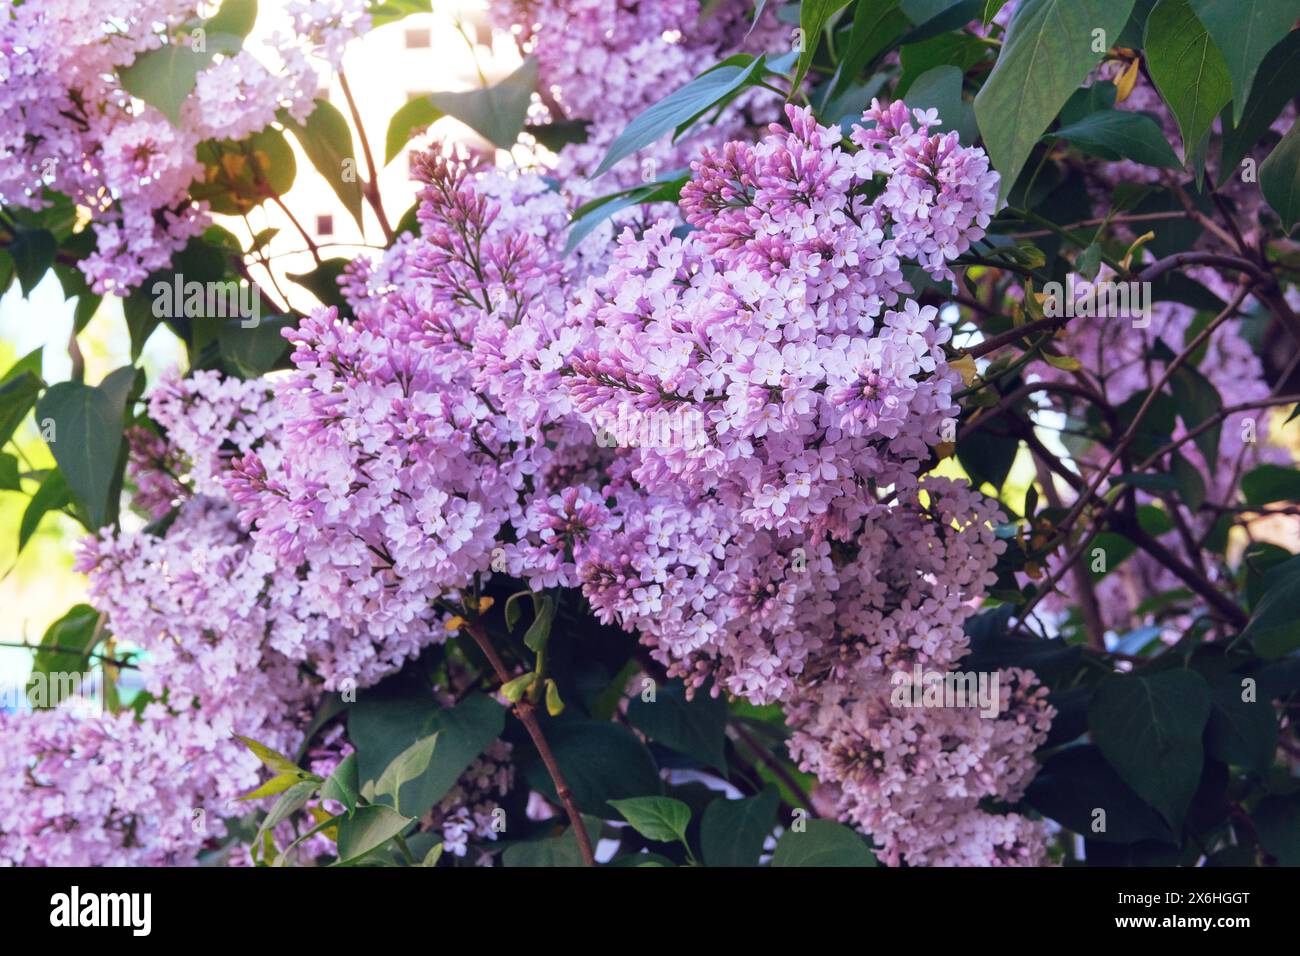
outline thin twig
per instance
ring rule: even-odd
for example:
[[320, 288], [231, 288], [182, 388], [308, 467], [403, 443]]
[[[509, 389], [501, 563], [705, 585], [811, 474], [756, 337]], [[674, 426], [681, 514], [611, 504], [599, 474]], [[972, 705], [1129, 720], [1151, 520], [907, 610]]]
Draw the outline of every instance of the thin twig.
[[[525, 698], [513, 706], [514, 713], [527, 729], [555, 786], [557, 795], [563, 805], [575, 834], [585, 865], [596, 866], [593, 849], [578, 808], [566, 779], [544, 735], [536, 714], [535, 706]], [[467, 622], [464, 627], [474, 639], [503, 685], [512, 679], [511, 675], [482, 626], [479, 622]]]

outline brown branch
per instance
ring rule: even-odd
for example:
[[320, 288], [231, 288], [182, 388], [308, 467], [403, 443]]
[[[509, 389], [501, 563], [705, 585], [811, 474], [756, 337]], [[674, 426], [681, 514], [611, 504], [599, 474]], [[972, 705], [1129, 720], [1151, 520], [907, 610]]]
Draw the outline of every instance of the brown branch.
[[[536, 713], [535, 705], [525, 698], [512, 707], [515, 714], [527, 730], [555, 786], [557, 794], [565, 810], [576, 838], [585, 866], [596, 866], [593, 849], [578, 808], [563, 772], [559, 766], [541, 728]], [[477, 622], [467, 622], [465, 628], [474, 639], [503, 685], [510, 681], [512, 677], [481, 624]]]
[[394, 238], [394, 234], [384, 211], [378, 188], [378, 174], [366, 133], [360, 115], [344, 73], [341, 69], [338, 73], [338, 78], [347, 103], [362, 146], [363, 155], [367, 165], [369, 180], [363, 184], [363, 194], [374, 211], [387, 242], [391, 244]]

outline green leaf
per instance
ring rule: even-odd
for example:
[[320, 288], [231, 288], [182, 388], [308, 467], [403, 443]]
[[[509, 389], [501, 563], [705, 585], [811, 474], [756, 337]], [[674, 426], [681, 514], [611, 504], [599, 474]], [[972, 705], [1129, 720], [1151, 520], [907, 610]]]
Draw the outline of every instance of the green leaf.
[[526, 647], [536, 653], [541, 654], [550, 639], [551, 628], [556, 608], [554, 599], [548, 595], [543, 595], [540, 601], [540, 606], [534, 619], [524, 636], [524, 642]]
[[1187, 0], [1161, 0], [1148, 17], [1144, 42], [1148, 69], [1155, 84], [1177, 119], [1182, 138], [1184, 161], [1190, 161], [1192, 153], [1209, 132], [1217, 114], [1232, 99], [1232, 82], [1222, 55]]
[[[1222, 399], [1216, 387], [1196, 369], [1184, 364], [1175, 369], [1170, 381], [1170, 387], [1179, 416], [1189, 431], [1205, 422], [1215, 419], [1223, 408]], [[1217, 462], [1221, 433], [1221, 424], [1216, 424], [1199, 433], [1193, 440], [1206, 463], [1212, 467]]]
[[1252, 813], [1251, 818], [1262, 846], [1280, 865], [1288, 867], [1300, 866], [1300, 796], [1293, 794], [1287, 796], [1273, 795], [1262, 800]]
[[217, 14], [203, 24], [209, 34], [220, 34], [244, 38], [250, 33], [256, 21], [258, 10], [257, 0], [224, 0]]
[[1300, 218], [1300, 121], [1297, 121], [1261, 165], [1259, 169], [1259, 183], [1265, 199], [1278, 214], [1287, 233], [1291, 232]]
[[1098, 748], [1123, 779], [1140, 797], [1157, 809], [1175, 832], [1181, 830], [1183, 818], [1200, 781], [1203, 762], [1202, 736], [1210, 711], [1210, 691], [1204, 679], [1192, 670], [1168, 670], [1149, 675], [1135, 674], [1109, 676], [1099, 683], [1088, 708], [1089, 726]]
[[956, 131], [962, 143], [972, 145], [978, 136], [978, 129], [975, 123], [973, 109], [962, 97], [963, 74], [958, 66], [944, 65], [933, 68], [917, 78], [908, 91], [907, 102], [909, 108], [937, 109], [941, 123], [936, 129], [942, 132]]
[[413, 822], [412, 818], [404, 817], [387, 805], [370, 805], [359, 807], [338, 822], [338, 863], [343, 864], [351, 863], [380, 847], [399, 834]]
[[428, 97], [429, 102], [438, 110], [463, 122], [501, 149], [508, 149], [513, 146], [524, 126], [528, 108], [537, 84], [538, 66], [535, 58], [527, 57], [519, 68], [495, 85], [471, 91], [431, 93]]
[[686, 831], [691, 815], [690, 809], [685, 803], [669, 797], [647, 796], [608, 801], [638, 833], [650, 840], [661, 842], [679, 841], [686, 845]]
[[407, 816], [420, 817], [448, 793], [462, 774], [500, 735], [504, 729], [505, 709], [485, 695], [475, 694], [467, 697], [452, 709], [438, 712], [434, 719], [435, 733], [414, 742], [393, 760], [380, 775], [374, 786], [374, 802], [390, 804]]
[[89, 657], [99, 639], [103, 637], [103, 629], [98, 627], [100, 613], [87, 604], [79, 604], [70, 609], [65, 615], [50, 625], [45, 632], [32, 664], [33, 673], [53, 674], [58, 673], [83, 673], [89, 669]]
[[336, 257], [325, 260], [310, 272], [301, 274], [287, 274], [290, 280], [310, 291], [322, 305], [335, 307], [342, 318], [350, 317], [352, 313], [351, 308], [344, 297], [338, 283], [339, 278], [348, 264], [348, 259]]
[[804, 831], [787, 830], [778, 841], [771, 862], [772, 867], [877, 867], [876, 858], [860, 835], [855, 831], [835, 821], [820, 819], [804, 820]]
[[234, 737], [251, 751], [265, 766], [279, 774], [283, 773], [304, 776], [308, 774], [288, 757], [250, 738], [238, 735]]
[[218, 345], [225, 370], [230, 374], [249, 379], [256, 378], [275, 368], [284, 358], [289, 349], [289, 344], [282, 334], [283, 329], [295, 327], [295, 319], [291, 316], [262, 318], [256, 327], [244, 328], [241, 320], [233, 319], [223, 323], [217, 337]]
[[0, 445], [6, 444], [34, 406], [44, 384], [40, 376], [41, 366], [41, 349], [37, 349], [12, 367], [0, 382]]
[[385, 140], [385, 164], [391, 163], [419, 130], [423, 130], [445, 115], [441, 110], [434, 106], [427, 94], [410, 100], [397, 110], [390, 119]]
[[52, 233], [43, 229], [17, 231], [8, 251], [13, 260], [16, 274], [23, 295], [27, 297], [43, 277], [53, 263], [57, 249], [57, 243]]
[[195, 52], [187, 38], [176, 42], [170, 42], [161, 47], [138, 56], [130, 65], [119, 71], [120, 82], [126, 91], [158, 109], [175, 125], [179, 124], [181, 107], [195, 86], [198, 74], [210, 64], [216, 51], [215, 46], [211, 52]]
[[986, 0], [984, 10], [981, 16], [981, 21], [983, 25], [987, 27], [992, 21], [1003, 6], [1005, 6], [1008, 0]]
[[1157, 812], [1141, 800], [1124, 782], [1095, 746], [1078, 744], [1057, 752], [1048, 757], [1026, 792], [1026, 801], [1038, 812], [1090, 840], [1115, 844], [1125, 844], [1148, 840], [1157, 840], [1172, 844], [1177, 842], [1169, 828]]
[[910, 22], [908, 18], [899, 8], [899, 0], [857, 0], [849, 41], [842, 52], [828, 102], [843, 94], [858, 78], [867, 65], [897, 40], [907, 28]]
[[[96, 529], [114, 520], [117, 508], [111, 499], [123, 440], [125, 394], [110, 387], [113, 383], [107, 377], [101, 386], [94, 387], [73, 381], [57, 383], [49, 388], [36, 405], [36, 415], [44, 430], [46, 421], [53, 421], [53, 431], [47, 435], [49, 447], [72, 494], [84, 504], [90, 524]], [[132, 379], [136, 370], [129, 369]]]
[[1260, 657], [1271, 660], [1285, 656], [1300, 647], [1300, 616], [1295, 612], [1300, 605], [1300, 557], [1295, 557], [1266, 571], [1263, 584], [1264, 591], [1239, 639], [1250, 643]]
[[431, 0], [383, 0], [371, 4], [370, 11], [372, 29], [401, 19], [409, 15], [431, 12]]
[[298, 124], [285, 110], [278, 114], [281, 121], [295, 136], [313, 164], [357, 223], [359, 228], [363, 228], [362, 213], [363, 194], [358, 172], [351, 131], [342, 113], [326, 100], [317, 99], [315, 108], [304, 124]]
[[61, 471], [55, 469], [46, 476], [30, 500], [20, 522], [18, 549], [20, 553], [36, 530], [45, 514], [62, 508], [71, 502], [70, 493]]
[[350, 812], [356, 809], [360, 796], [360, 785], [358, 780], [357, 759], [355, 752], [343, 759], [323, 784], [321, 790], [321, 798], [333, 800], [343, 805]]
[[624, 158], [649, 145], [743, 87], [762, 71], [765, 61], [763, 56], [754, 58], [741, 53], [706, 71], [639, 114], [612, 143], [592, 178], [598, 177]]
[[[570, 826], [560, 835], [541, 839], [518, 842], [506, 848], [502, 855], [503, 866], [514, 868], [530, 867], [535, 868], [582, 867], [584, 863], [574, 830]], [[583, 817], [583, 822], [593, 847], [598, 840], [602, 824], [599, 820]]]
[[22, 491], [17, 457], [7, 453], [0, 453], [0, 490], [17, 491]]
[[1294, 0], [1191, 0], [1191, 6], [1224, 58], [1232, 83], [1235, 122], [1240, 122], [1257, 71], [1269, 50], [1290, 31], [1300, 14], [1300, 4]]
[[1121, 157], [1146, 165], [1160, 167], [1178, 167], [1180, 163], [1158, 123], [1148, 114], [1123, 110], [1107, 109], [1093, 113], [1074, 123], [1062, 127], [1046, 136], [1066, 139], [1079, 148], [1111, 159]]
[[684, 687], [678, 680], [658, 688], [654, 702], [647, 701], [638, 696], [632, 698], [627, 707], [628, 722], [651, 740], [691, 757], [708, 767], [725, 772], [725, 731], [727, 720], [727, 705], [724, 699], [697, 692], [693, 700], [687, 701]]
[[701, 848], [705, 864], [712, 867], [757, 866], [762, 852], [763, 844], [774, 828], [780, 795], [775, 787], [768, 786], [758, 795], [738, 800], [716, 799], [709, 803], [702, 817], [700, 835]]
[[1105, 53], [1094, 49], [1094, 30], [1103, 30], [1107, 47], [1122, 29], [1133, 6], [1133, 0], [1026, 0], [1016, 10], [996, 65], [975, 100], [975, 114], [993, 165], [1002, 175], [1000, 198], [1006, 198], [1038, 141], [1062, 107]]
[[802, 44], [791, 86], [792, 90], [799, 88], [810, 67], [826, 26], [832, 15], [847, 5], [848, 0], [804, 0], [800, 4], [800, 29], [802, 33]]
[[1241, 479], [1241, 488], [1247, 504], [1256, 507], [1279, 501], [1289, 501], [1300, 502], [1300, 471], [1294, 468], [1273, 464], [1263, 464], [1246, 473]]
[[1224, 114], [1220, 164], [1220, 186], [1238, 172], [1243, 159], [1259, 142], [1287, 104], [1300, 93], [1300, 31], [1293, 31], [1268, 53], [1258, 71], [1252, 92], [1241, 117], [1234, 128], [1229, 129], [1228, 116]]
[[[568, 782], [576, 803], [582, 812], [612, 818], [617, 815], [607, 801], [662, 793], [662, 784], [652, 755], [628, 728], [617, 724], [576, 719], [550, 723], [545, 732], [555, 757]], [[539, 758], [524, 765], [524, 772], [529, 784], [553, 802], [558, 802], [553, 782]]]
[[[450, 791], [458, 778], [504, 729], [505, 710], [484, 694], [470, 694], [451, 710], [439, 708], [431, 696], [419, 690], [401, 689], [389, 694], [382, 687], [365, 690], [350, 710], [348, 721], [349, 736], [357, 752], [357, 778], [361, 793], [376, 802], [399, 807], [404, 814], [421, 815]], [[423, 754], [420, 744], [429, 749], [429, 758], [422, 768], [415, 768]]]
[[566, 246], [566, 254], [574, 249], [599, 225], [619, 210], [637, 204], [655, 202], [677, 202], [681, 189], [689, 179], [689, 170], [677, 170], [668, 173], [656, 180], [643, 186], [630, 188], [583, 204], [575, 212]]
[[1171, 475], [1177, 483], [1182, 503], [1193, 513], [1199, 510], [1206, 499], [1207, 490], [1204, 479], [1199, 469], [1194, 466], [1178, 451], [1171, 453]]
[[253, 790], [239, 797], [240, 800], [254, 800], [281, 793], [295, 786], [301, 785], [305, 782], [314, 787], [314, 782], [304, 781], [301, 772], [284, 772], [274, 776]]
[[1266, 771], [1273, 762], [1277, 748], [1278, 724], [1273, 705], [1266, 697], [1249, 701], [1243, 699], [1242, 677], [1235, 674], [1224, 674], [1211, 682], [1211, 712], [1207, 727], [1206, 739], [1207, 753], [1229, 765], [1243, 767], [1258, 772]]

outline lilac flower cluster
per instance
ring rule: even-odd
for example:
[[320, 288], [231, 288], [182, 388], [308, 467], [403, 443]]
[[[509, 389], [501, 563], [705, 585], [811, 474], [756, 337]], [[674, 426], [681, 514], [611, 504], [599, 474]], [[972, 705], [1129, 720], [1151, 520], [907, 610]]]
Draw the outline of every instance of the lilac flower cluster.
[[[92, 211], [97, 248], [80, 266], [96, 292], [122, 294], [171, 261], [173, 255], [210, 224], [206, 202], [191, 199], [189, 186], [205, 174], [195, 152], [202, 140], [241, 138], [265, 128], [282, 108], [300, 122], [311, 111], [318, 84], [310, 54], [336, 61], [343, 44], [369, 25], [361, 0], [320, 0], [292, 5], [298, 33], [272, 37], [267, 49], [230, 54], [208, 49], [219, 39], [196, 33], [203, 23], [195, 0], [143, 0], [125, 6], [106, 0], [50, 0], [38, 4], [4, 1], [0, 18], [0, 111], [6, 116], [0, 150], [0, 200], [10, 206], [43, 209], [53, 189]], [[198, 60], [196, 82], [180, 107], [178, 123], [132, 95], [120, 78], [138, 59], [169, 45]]]
[[[954, 405], [944, 345], [948, 335], [933, 309], [917, 306], [902, 270], [914, 262], [938, 278], [988, 223], [998, 182], [981, 153], [928, 130], [934, 118], [896, 105], [869, 110], [850, 145], [797, 108], [756, 145], [732, 143], [699, 159], [680, 205], [694, 231], [675, 236], [671, 220], [620, 238], [611, 262], [562, 255], [566, 201], [535, 174], [488, 171], [437, 150], [413, 162], [421, 181], [420, 235], [398, 243], [380, 262], [355, 266], [343, 284], [356, 318], [322, 309], [291, 333], [296, 371], [273, 385], [284, 418], [278, 463], [256, 450], [238, 458], [224, 481], [258, 547], [299, 568], [315, 608], [348, 631], [366, 629], [388, 653], [418, 651], [471, 584], [504, 570], [541, 588], [578, 587], [599, 617], [637, 633], [655, 657], [689, 684], [791, 707], [801, 761], [838, 787], [843, 770], [819, 753], [854, 707], [874, 706], [895, 670], [916, 664], [946, 672], [967, 649], [961, 624], [992, 581], [998, 509], [964, 484], [919, 476]], [[1050, 716], [1028, 674], [1012, 674], [1023, 693], [992, 720], [907, 715], [907, 738], [940, 752], [962, 739], [972, 756], [944, 765], [895, 805], [893, 784], [855, 777], [859, 793], [879, 793], [893, 810], [872, 817], [848, 797], [837, 812], [874, 832], [889, 859], [940, 860], [942, 853], [919, 838], [928, 813], [955, 812], [958, 783], [974, 795], [958, 809], [967, 817], [982, 796], [1014, 794], [1024, 782]], [[597, 437], [614, 419], [693, 410], [704, 423], [703, 441], [611, 446]], [[1026, 824], [970, 820], [971, 832], [988, 836], [981, 860], [1037, 862], [1043, 849]]]

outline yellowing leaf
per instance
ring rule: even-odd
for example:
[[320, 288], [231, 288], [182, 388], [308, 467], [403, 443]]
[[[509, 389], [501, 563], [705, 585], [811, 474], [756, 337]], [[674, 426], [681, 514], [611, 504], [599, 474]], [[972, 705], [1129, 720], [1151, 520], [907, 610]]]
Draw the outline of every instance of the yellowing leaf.
[[1074, 371], [1081, 368], [1081, 364], [1077, 359], [1068, 356], [1054, 355], [1044, 352], [1043, 357], [1049, 364], [1058, 369], [1069, 371]]
[[1126, 271], [1130, 269], [1132, 260], [1136, 252], [1140, 249], [1142, 245], [1155, 238], [1155, 231], [1150, 231], [1137, 238], [1129, 248], [1120, 263], [1121, 267]]
[[1124, 102], [1132, 92], [1135, 87], [1136, 81], [1139, 74], [1140, 59], [1134, 58], [1124, 69], [1115, 80], [1116, 90], [1116, 102]]
[[968, 354], [963, 356], [949, 363], [951, 368], [956, 369], [961, 375], [964, 384], [968, 386], [978, 377], [978, 373], [974, 358]]

